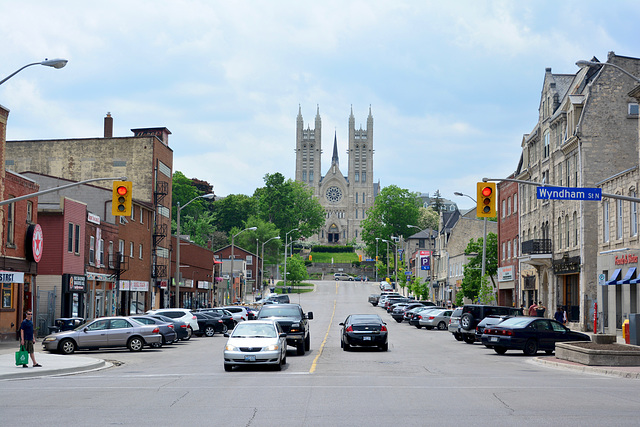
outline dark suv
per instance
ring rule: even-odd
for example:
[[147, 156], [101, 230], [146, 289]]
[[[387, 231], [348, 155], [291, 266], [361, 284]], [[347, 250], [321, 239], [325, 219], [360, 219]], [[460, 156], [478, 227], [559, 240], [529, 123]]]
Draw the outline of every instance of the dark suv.
[[500, 316], [510, 315], [511, 316], [522, 315], [522, 311], [516, 307], [496, 306], [474, 304], [468, 304], [463, 306], [459, 324], [460, 333], [464, 341], [469, 344], [473, 344], [476, 340], [476, 326], [486, 317], [491, 315]]
[[313, 312], [304, 313], [300, 305], [296, 304], [271, 304], [269, 305], [264, 305], [260, 310], [257, 317], [258, 320], [265, 319], [275, 320], [286, 334], [287, 345], [296, 347], [298, 355], [304, 355], [306, 351], [310, 350], [310, 342], [309, 325], [308, 320], [313, 320]]

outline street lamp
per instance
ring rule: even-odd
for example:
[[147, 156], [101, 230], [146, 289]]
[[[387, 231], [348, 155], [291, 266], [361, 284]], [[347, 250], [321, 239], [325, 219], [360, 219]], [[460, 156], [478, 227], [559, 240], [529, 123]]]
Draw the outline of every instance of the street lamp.
[[21, 71], [26, 68], [35, 65], [42, 65], [52, 67], [58, 69], [62, 68], [66, 65], [68, 61], [64, 59], [54, 59], [50, 60], [46, 59], [44, 61], [31, 63], [24, 66], [0, 81], [0, 85], [2, 84]]
[[378, 256], [378, 240], [379, 242], [380, 238], [375, 238], [376, 242], [376, 265], [374, 266], [375, 272], [375, 279], [377, 283], [378, 281], [378, 272], [377, 268]]
[[262, 244], [261, 261], [261, 280], [260, 284], [261, 288], [262, 289], [264, 278], [264, 247], [269, 241], [273, 240], [277, 240], [281, 239], [280, 236], [276, 236], [269, 239]]
[[181, 242], [180, 229], [180, 214], [181, 210], [197, 199], [203, 198], [204, 199], [213, 199], [215, 196], [214, 192], [209, 194], [201, 195], [194, 198], [181, 207], [179, 202], [177, 202], [177, 227], [176, 232], [177, 236], [176, 259], [176, 274], [175, 279], [176, 283], [175, 288], [175, 303], [177, 308], [180, 308], [179, 291], [180, 293], [180, 281], [181, 277], [180, 272], [180, 246]]
[[619, 70], [623, 73], [630, 77], [638, 83], [640, 83], [640, 79], [627, 71], [621, 67], [612, 63], [605, 62], [607, 63], [596, 62], [584, 60], [580, 60], [576, 62], [577, 66], [581, 68], [592, 66], [596, 66], [600, 65], [613, 67]]
[[[487, 219], [485, 216], [483, 227], [483, 246], [482, 255], [481, 278], [481, 283], [484, 278], [485, 274], [486, 258], [486, 249], [487, 227]], [[454, 192], [454, 195], [459, 196], [464, 196], [470, 198], [477, 206], [477, 201], [470, 196], [466, 194], [459, 192]]]
[[257, 227], [252, 227], [246, 228], [232, 236], [231, 251], [231, 270], [230, 274], [232, 289], [232, 302], [234, 302], [235, 298], [235, 293], [234, 278], [233, 273], [234, 275], [234, 239], [240, 234], [246, 231], [253, 231], [257, 230]]
[[287, 261], [287, 256], [288, 236], [289, 234], [295, 231], [299, 231], [299, 229], [295, 228], [286, 233], [285, 238], [285, 252], [284, 257], [285, 255], [284, 264], [284, 282], [283, 287], [286, 287], [287, 271], [287, 265], [286, 267]]

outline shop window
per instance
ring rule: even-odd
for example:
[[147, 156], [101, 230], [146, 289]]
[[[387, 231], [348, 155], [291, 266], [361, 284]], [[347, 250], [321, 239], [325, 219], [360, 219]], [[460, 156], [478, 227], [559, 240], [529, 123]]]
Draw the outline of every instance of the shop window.
[[97, 265], [102, 266], [104, 266], [104, 240], [102, 239], [100, 239], [98, 249], [98, 254]]
[[253, 265], [253, 259], [252, 255], [247, 255], [246, 258], [246, 264], [249, 265]]
[[11, 283], [3, 283], [2, 286], [2, 307], [3, 309], [8, 308], [12, 308], [13, 295], [12, 290], [13, 290], [12, 285]]
[[33, 202], [29, 201], [27, 202], [27, 206], [26, 219], [27, 223], [33, 223]]
[[94, 265], [95, 263], [95, 238], [94, 236], [90, 236], [90, 240], [89, 257], [89, 263], [90, 265]]
[[68, 226], [68, 252], [72, 253], [73, 251], [73, 237], [74, 225], [71, 223], [69, 223]]
[[75, 238], [74, 245], [74, 253], [79, 256], [80, 250], [80, 225], [75, 225], [75, 231], [74, 240]]
[[[15, 203], [11, 203], [7, 205], [7, 220], [6, 241], [8, 247], [14, 247], [15, 220]], [[15, 196], [9, 195], [8, 198], [12, 198]]]

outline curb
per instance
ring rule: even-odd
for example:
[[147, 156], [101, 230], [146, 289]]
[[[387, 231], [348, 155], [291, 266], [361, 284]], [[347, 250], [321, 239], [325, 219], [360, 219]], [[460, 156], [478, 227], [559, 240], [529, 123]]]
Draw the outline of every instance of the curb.
[[[63, 366], [55, 367], [56, 363], [51, 360], [43, 361], [44, 368], [33, 368], [25, 369], [14, 365], [13, 355], [0, 355], [0, 363], [3, 367], [0, 371], [0, 381], [4, 380], [25, 379], [53, 376], [59, 376], [70, 375], [78, 373], [100, 370], [112, 367], [113, 364], [102, 359], [98, 359], [79, 356], [64, 356], [60, 355], [56, 356], [66, 359]], [[10, 364], [10, 368], [5, 366]]]
[[554, 357], [536, 357], [531, 359], [531, 363], [548, 366], [554, 368], [570, 370], [582, 373], [632, 379], [640, 379], [640, 367], [628, 367], [630, 369], [625, 369], [626, 367], [604, 366], [592, 366], [584, 365], [558, 359]]

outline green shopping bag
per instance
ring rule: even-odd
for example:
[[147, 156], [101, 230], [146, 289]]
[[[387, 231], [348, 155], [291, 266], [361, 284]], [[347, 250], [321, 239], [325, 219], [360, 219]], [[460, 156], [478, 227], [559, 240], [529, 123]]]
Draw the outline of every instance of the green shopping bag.
[[21, 345], [19, 351], [16, 352], [15, 355], [16, 366], [19, 366], [28, 364], [28, 362], [29, 356], [27, 351], [25, 350], [24, 345]]

